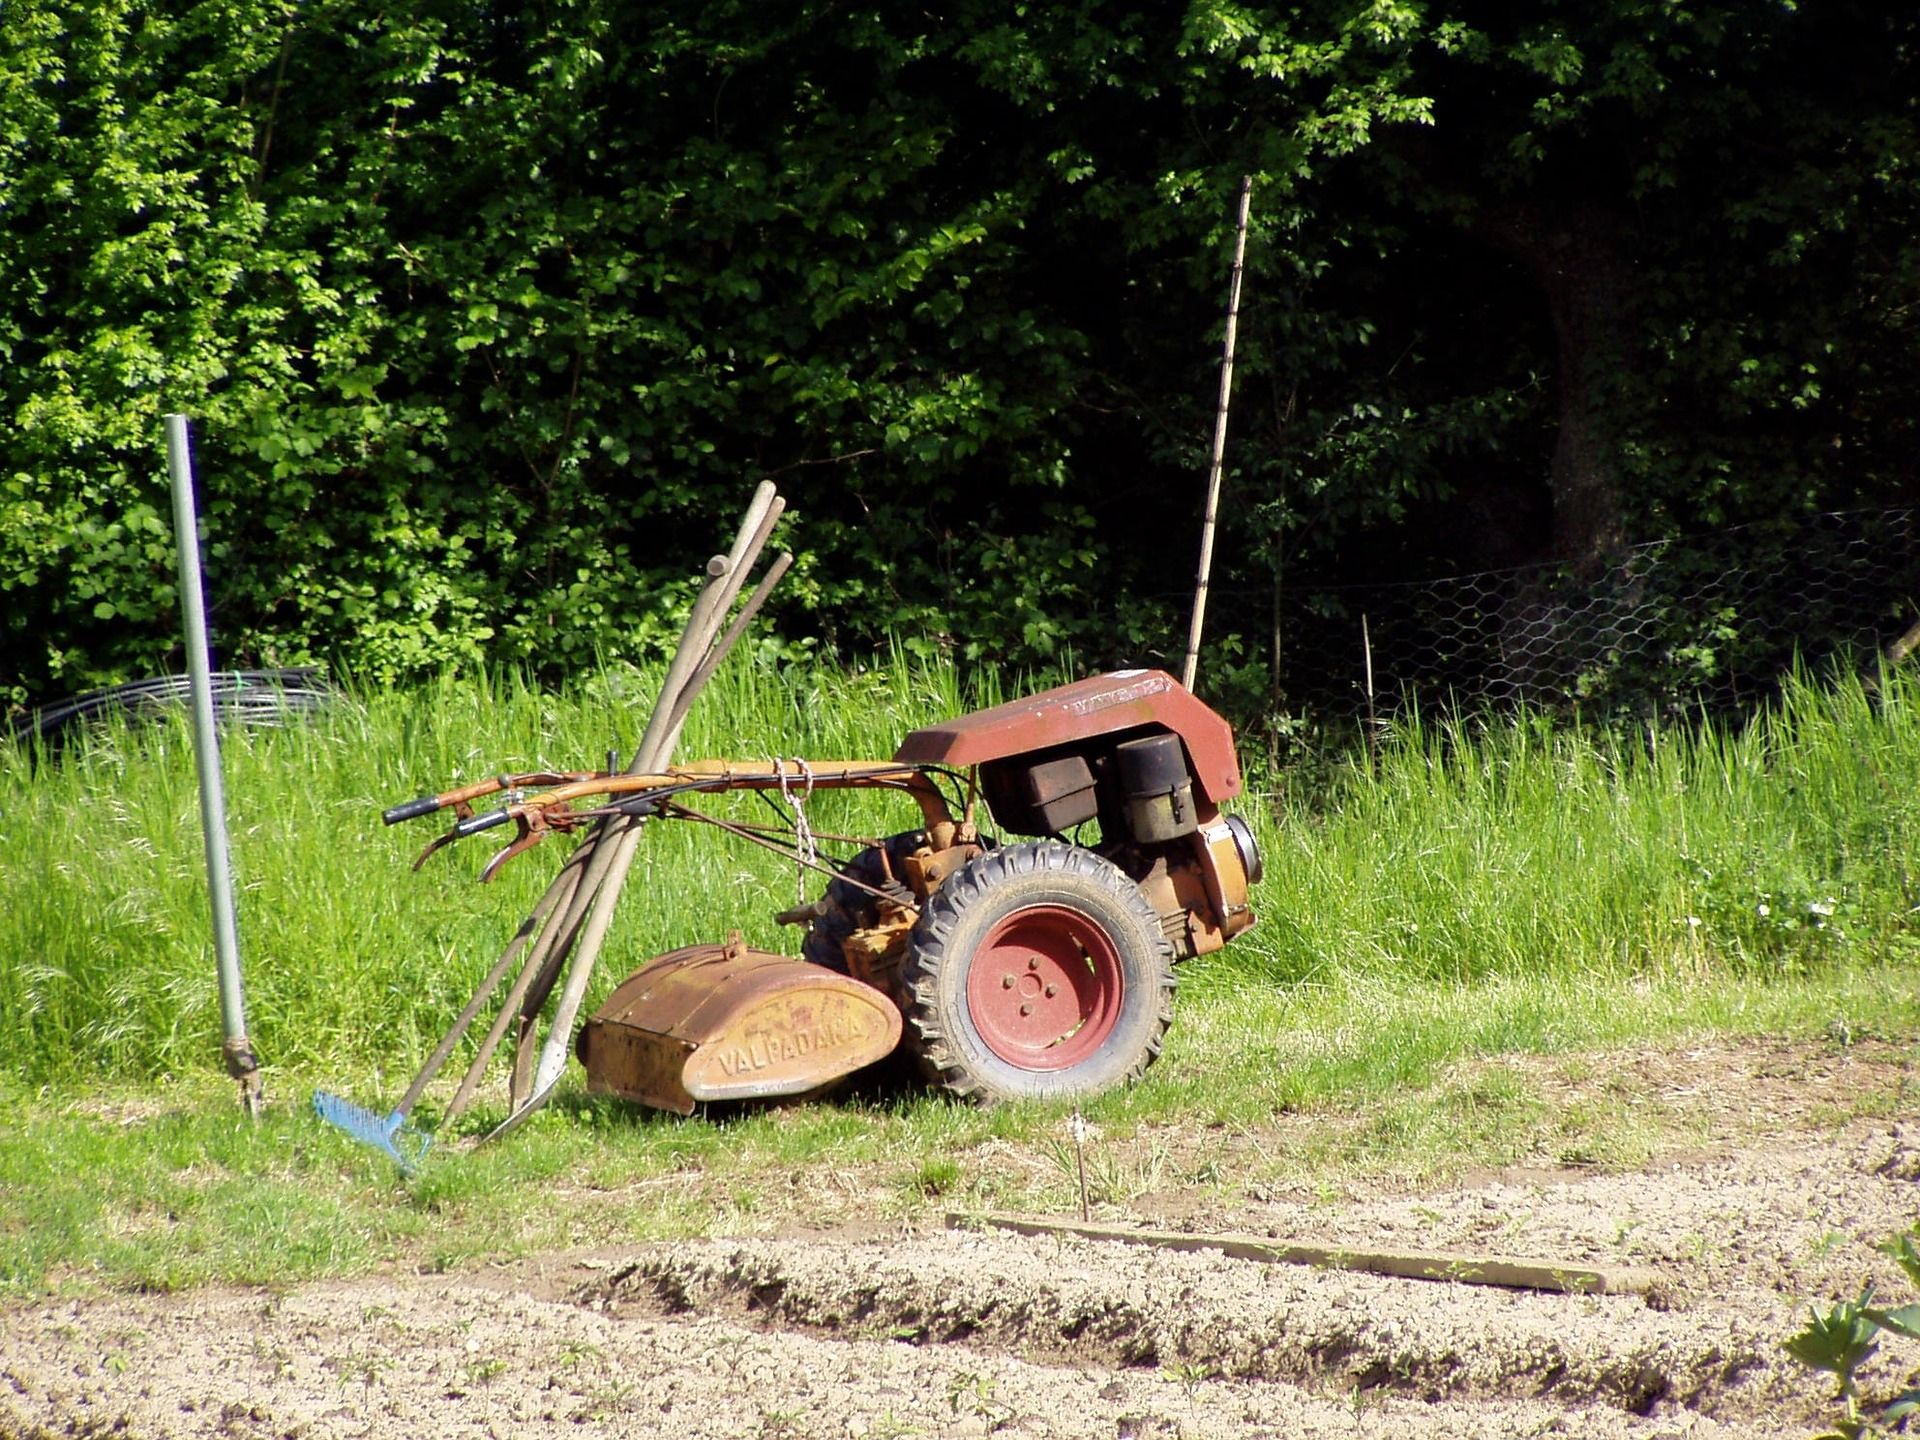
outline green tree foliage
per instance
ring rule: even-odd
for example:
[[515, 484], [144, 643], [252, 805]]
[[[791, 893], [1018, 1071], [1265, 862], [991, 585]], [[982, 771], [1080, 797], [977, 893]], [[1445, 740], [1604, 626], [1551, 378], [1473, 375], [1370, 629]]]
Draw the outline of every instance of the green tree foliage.
[[1865, 6], [1551, 4], [1518, 21], [1500, 7], [1319, 0], [1285, 9], [1245, 4], [890, 7], [581, 0], [376, 7], [363, 0], [13, 0], [0, 43], [0, 690], [14, 700], [166, 666], [176, 625], [158, 416], [175, 408], [196, 418], [218, 644], [233, 663], [332, 658], [374, 677], [494, 659], [558, 666], [663, 644], [696, 563], [765, 475], [791, 496], [799, 564], [778, 602], [785, 634], [861, 646], [892, 630], [966, 656], [1148, 658], [1173, 640], [1191, 568], [1234, 187], [1257, 175], [1256, 235], [1235, 431], [1232, 553], [1251, 581], [1303, 560], [1326, 577], [1425, 563], [1499, 563], [1645, 531], [1886, 491], [1912, 478], [1912, 429], [1898, 396], [1914, 337], [1913, 20]]
[[[1245, 549], [1316, 566], [1323, 579], [1384, 578], [1398, 565], [1484, 568], [1556, 557], [1578, 564], [1613, 543], [1914, 495], [1917, 429], [1887, 383], [1920, 350], [1919, 138], [1914, 105], [1920, 24], [1912, 13], [1870, 4], [1805, 7], [1765, 0], [1687, 6], [1561, 2], [1529, 9], [1459, 2], [1427, 11], [1406, 86], [1430, 102], [1430, 124], [1392, 127], [1316, 180], [1307, 213], [1333, 230], [1302, 307], [1351, 341], [1333, 350], [1268, 315], [1270, 395], [1253, 401]], [[1377, 527], [1361, 561], [1329, 555], [1360, 524]]]
[[1510, 262], [1548, 321], [1535, 354], [1556, 395], [1551, 476], [1557, 550], [1573, 558], [1667, 517], [1708, 524], [1847, 499], [1911, 476], [1912, 423], [1878, 400], [1860, 404], [1879, 363], [1914, 350], [1916, 156], [1920, 156], [1913, 104], [1915, 17], [1878, 5], [1738, 2], [1700, 5], [1561, 3], [1527, 15], [1498, 7], [1458, 6], [1458, 25], [1440, 27], [1448, 63], [1432, 72], [1437, 123], [1420, 136], [1399, 136], [1378, 154], [1393, 199]]

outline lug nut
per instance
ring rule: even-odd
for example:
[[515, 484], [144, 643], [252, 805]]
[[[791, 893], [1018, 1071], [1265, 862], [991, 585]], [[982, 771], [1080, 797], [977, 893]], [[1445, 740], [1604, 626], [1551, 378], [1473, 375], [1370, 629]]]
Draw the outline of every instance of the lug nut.
[[1050, 999], [1055, 997], [1058, 993], [1058, 984], [1048, 984], [1045, 989], [1045, 996]]
[[1036, 955], [1029, 958], [1028, 966], [1029, 970], [1037, 970], [1039, 963], [1039, 959]]
[[1003, 989], [1009, 989], [1013, 987], [1015, 983], [1014, 977], [1010, 974], [1003, 976]]
[[1032, 1015], [1033, 1010], [1033, 1005], [1030, 1003], [1025, 1003], [1020, 1008], [1020, 1013], [1023, 1017]]

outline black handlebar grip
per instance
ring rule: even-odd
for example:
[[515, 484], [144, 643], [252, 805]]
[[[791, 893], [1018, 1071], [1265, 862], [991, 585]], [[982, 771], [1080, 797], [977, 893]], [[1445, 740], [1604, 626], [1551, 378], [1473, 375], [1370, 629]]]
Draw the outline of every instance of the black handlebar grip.
[[509, 811], [501, 809], [481, 813], [459, 820], [454, 827], [453, 834], [462, 838], [510, 821], [513, 817]]
[[382, 817], [384, 824], [391, 826], [424, 815], [432, 813], [441, 808], [437, 797], [427, 796], [394, 806], [384, 811]]

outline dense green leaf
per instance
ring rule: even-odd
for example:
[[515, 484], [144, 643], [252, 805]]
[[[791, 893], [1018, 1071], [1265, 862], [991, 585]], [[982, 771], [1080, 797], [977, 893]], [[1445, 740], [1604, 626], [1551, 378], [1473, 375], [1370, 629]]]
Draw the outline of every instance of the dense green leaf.
[[[514, 9], [282, 0], [16, 0], [0, 43], [0, 375], [0, 697], [17, 700], [175, 664], [177, 639], [158, 418], [175, 409], [194, 417], [221, 658], [269, 664], [328, 657], [374, 677], [501, 660], [563, 668], [666, 644], [692, 569], [764, 476], [790, 495], [796, 567], [773, 617], [791, 639], [866, 647], [890, 632], [965, 656], [1151, 661], [1175, 650], [1198, 531], [1234, 189], [1251, 173], [1256, 197], [1219, 583], [1228, 593], [1585, 556], [1608, 542], [1911, 494], [1916, 428], [1905, 393], [1920, 315], [1914, 17], [1860, 4], [1561, 5], [1550, 14], [1321, 0], [1287, 8], [1213, 0], [1162, 10], [1106, 4], [848, 12], [830, 5], [547, 0]], [[1266, 603], [1215, 611], [1229, 653], [1259, 650]]]

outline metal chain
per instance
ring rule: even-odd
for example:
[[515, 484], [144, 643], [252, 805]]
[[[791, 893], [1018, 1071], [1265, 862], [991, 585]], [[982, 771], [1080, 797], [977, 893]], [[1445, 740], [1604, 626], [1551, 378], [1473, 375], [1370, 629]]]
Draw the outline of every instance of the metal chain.
[[783, 801], [793, 810], [796, 854], [796, 903], [805, 903], [807, 887], [807, 870], [816, 861], [817, 851], [814, 833], [805, 812], [805, 804], [811, 797], [814, 785], [813, 773], [805, 760], [796, 757], [793, 762], [799, 776], [805, 779], [804, 789], [796, 793], [789, 784], [786, 762], [775, 756], [774, 763]]

